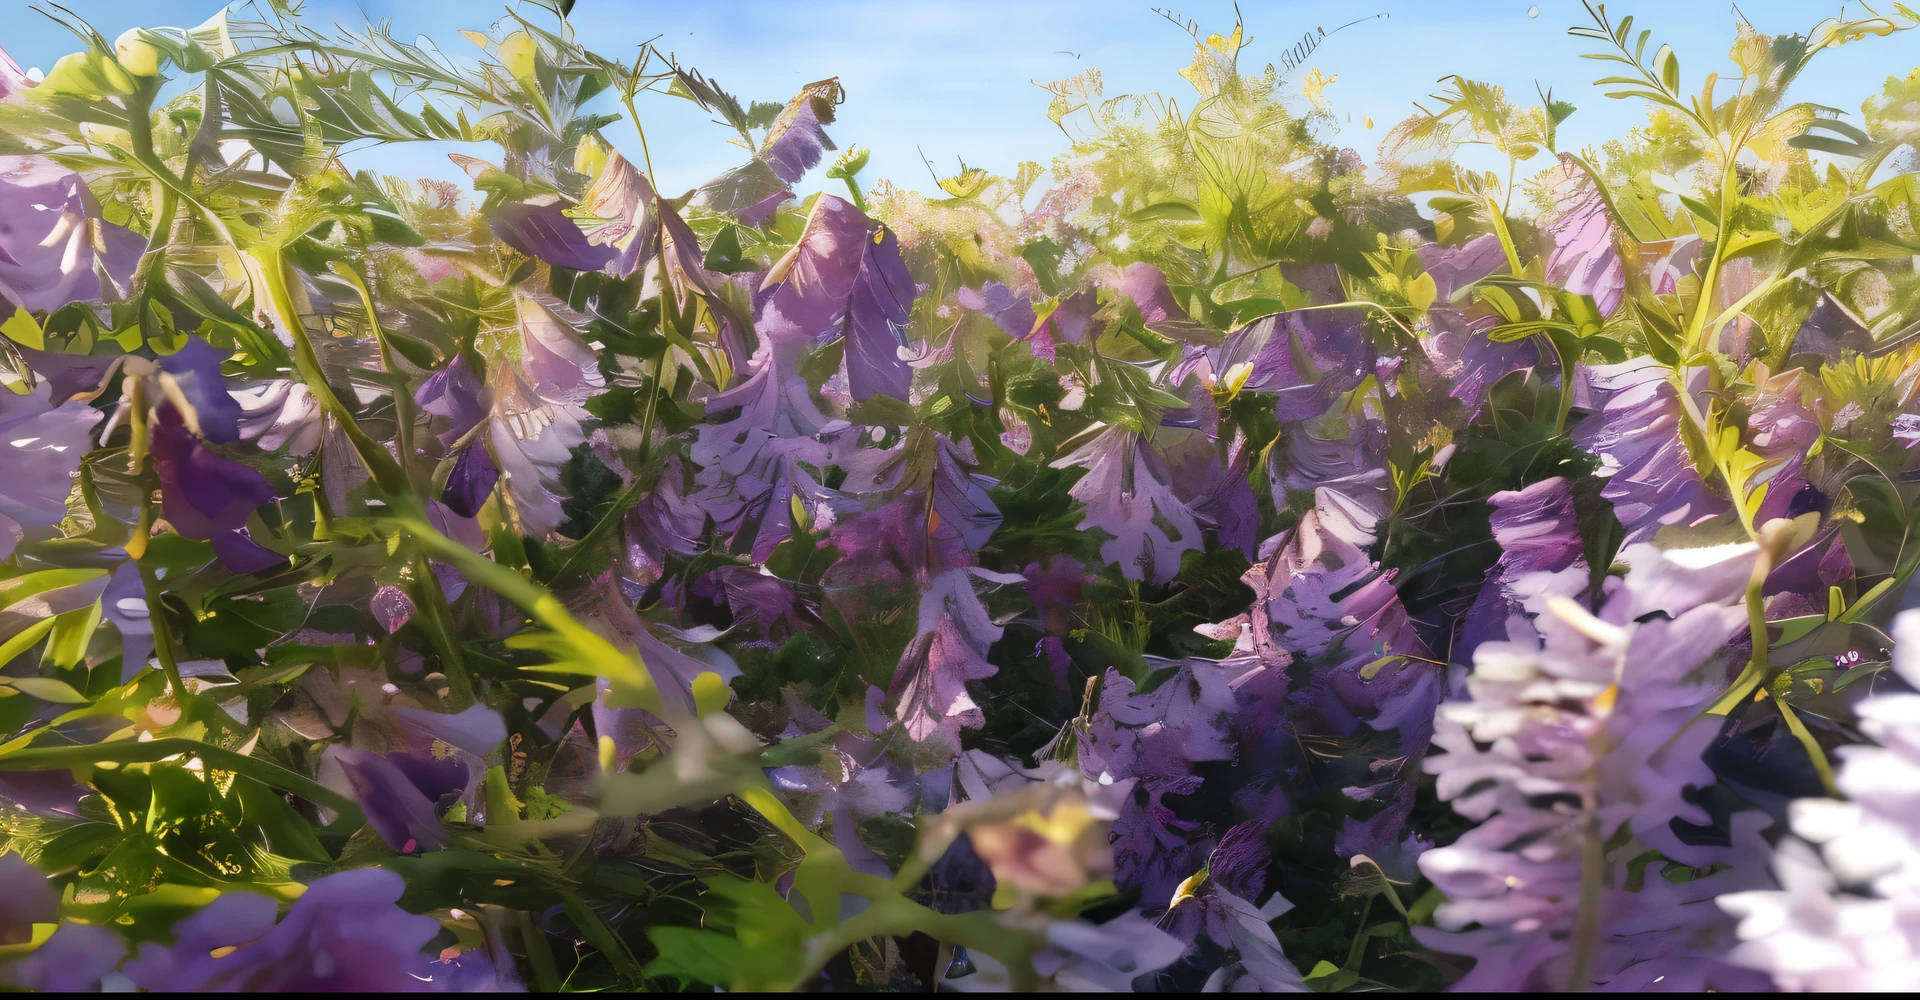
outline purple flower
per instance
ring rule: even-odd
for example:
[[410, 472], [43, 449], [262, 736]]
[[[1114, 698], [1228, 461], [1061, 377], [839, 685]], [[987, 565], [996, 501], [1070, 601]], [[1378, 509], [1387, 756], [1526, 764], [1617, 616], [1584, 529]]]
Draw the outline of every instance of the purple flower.
[[1648, 540], [1664, 524], [1698, 524], [1728, 510], [1727, 502], [1707, 489], [1679, 434], [1683, 415], [1677, 393], [1668, 378], [1670, 370], [1648, 357], [1590, 369], [1591, 383], [1603, 400], [1600, 411], [1582, 421], [1574, 430], [1574, 441], [1601, 459], [1597, 475], [1607, 480], [1600, 494], [1611, 503], [1629, 542]]
[[240, 404], [239, 439], [252, 442], [265, 451], [277, 451], [284, 446], [293, 455], [310, 456], [319, 446], [324, 428], [317, 403], [305, 384], [286, 379], [275, 379], [251, 389], [232, 393], [233, 398]]
[[[1516, 585], [1543, 638], [1481, 644], [1467, 686], [1468, 700], [1444, 705], [1434, 743], [1447, 752], [1427, 759], [1441, 797], [1477, 825], [1452, 845], [1425, 853], [1419, 866], [1448, 899], [1435, 914], [1437, 929], [1415, 932], [1430, 947], [1479, 959], [1461, 989], [1557, 989], [1566, 986], [1576, 945], [1571, 939], [1582, 898], [1591, 898], [1599, 920], [1586, 944], [1588, 981], [1571, 985], [1625, 988], [1739, 983], [1739, 973], [1714, 960], [1713, 938], [1727, 927], [1710, 902], [1716, 892], [1741, 887], [1746, 865], [1681, 884], [1650, 876], [1637, 891], [1629, 888], [1620, 865], [1649, 849], [1695, 867], [1733, 863], [1764, 846], [1757, 833], [1768, 821], [1752, 812], [1735, 815], [1729, 846], [1699, 846], [1681, 841], [1671, 829], [1674, 818], [1705, 825], [1709, 817], [1686, 793], [1716, 780], [1700, 756], [1715, 729], [1690, 723], [1724, 683], [1728, 643], [1745, 625], [1741, 598], [1758, 547], [1746, 544], [1667, 550], [1632, 544], [1622, 554], [1631, 571], [1612, 587], [1598, 615], [1555, 593], [1551, 572], [1525, 577]], [[1639, 838], [1606, 854], [1601, 880], [1582, 879], [1583, 853], [1617, 837]]]
[[418, 751], [385, 753], [336, 746], [329, 749], [326, 759], [338, 766], [374, 830], [396, 851], [436, 850], [446, 846], [449, 834], [439, 817], [441, 799], [464, 792], [471, 776], [468, 764], [458, 756], [439, 757]]
[[56, 910], [59, 895], [47, 882], [45, 877], [17, 853], [10, 852], [0, 856], [0, 888], [4, 888], [4, 896], [0, 898], [0, 945], [16, 945], [25, 943], [32, 938], [32, 924], [53, 922], [57, 919]]
[[868, 220], [857, 208], [836, 196], [819, 194], [796, 245], [767, 271], [757, 302], [759, 311], [756, 327], [762, 335], [780, 341], [809, 340], [836, 330], [848, 307], [848, 300], [867, 255]]
[[463, 437], [477, 424], [487, 416], [491, 408], [491, 392], [484, 382], [473, 372], [464, 355], [456, 355], [445, 368], [431, 374], [415, 392], [414, 397], [421, 410], [433, 416], [445, 418], [449, 425], [438, 432], [437, 437], [444, 444], [449, 446]]
[[770, 128], [763, 142], [759, 156], [785, 184], [796, 184], [805, 173], [819, 163], [825, 151], [837, 148], [824, 132], [822, 124], [833, 120], [832, 102], [807, 96], [798, 102], [798, 106], [791, 115], [785, 115]]
[[420, 950], [440, 932], [437, 920], [408, 913], [394, 904], [406, 887], [399, 875], [373, 867], [343, 872], [316, 879], [277, 924], [278, 903], [268, 897], [244, 891], [228, 892], [174, 926], [174, 945], [146, 942], [122, 970], [141, 989], [175, 992], [419, 992], [448, 990], [465, 980], [458, 976], [435, 974], [432, 958]]
[[1564, 179], [1555, 192], [1555, 220], [1547, 229], [1555, 244], [1546, 261], [1546, 280], [1573, 293], [1591, 296], [1602, 316], [1611, 316], [1625, 295], [1625, 268], [1612, 240], [1612, 226], [1602, 194], [1592, 180], [1568, 162]]
[[1372, 369], [1375, 356], [1364, 330], [1365, 307], [1287, 312], [1262, 317], [1229, 334], [1220, 347], [1208, 351], [1212, 371], [1222, 376], [1241, 363], [1251, 366], [1243, 389], [1276, 394], [1278, 418], [1284, 423], [1320, 416], [1337, 395], [1355, 389]]
[[1037, 317], [1030, 299], [1023, 295], [1019, 295], [998, 281], [988, 281], [977, 291], [963, 287], [956, 294], [956, 300], [961, 307], [985, 313], [1004, 332], [1016, 339], [1024, 338], [1032, 332], [1037, 322]]
[[1085, 505], [1086, 515], [1080, 528], [1098, 528], [1111, 536], [1101, 547], [1102, 559], [1120, 566], [1127, 578], [1165, 584], [1179, 572], [1182, 552], [1202, 548], [1201, 523], [1193, 511], [1176, 496], [1168, 483], [1164, 459], [1137, 431], [1113, 424], [1075, 452], [1052, 463], [1057, 469], [1084, 465], [1089, 471], [1070, 489], [1070, 495]]
[[1771, 376], [1763, 362], [1756, 362], [1750, 374], [1755, 386], [1749, 397], [1748, 449], [1768, 463], [1749, 482], [1766, 485], [1767, 493], [1756, 515], [1756, 523], [1795, 515], [1789, 509], [1807, 483], [1803, 473], [1807, 454], [1822, 432], [1819, 420], [1806, 403], [1805, 372], [1793, 368]]
[[1498, 319], [1490, 316], [1469, 319], [1465, 313], [1449, 306], [1435, 305], [1427, 314], [1428, 332], [1421, 337], [1421, 347], [1439, 375], [1446, 377], [1449, 395], [1467, 405], [1469, 419], [1478, 415], [1485, 403], [1488, 389], [1506, 375], [1531, 368], [1540, 362], [1541, 354], [1535, 338], [1509, 342], [1493, 342], [1487, 335]]
[[1559, 576], [1561, 596], [1574, 597], [1587, 586], [1582, 542], [1570, 486], [1564, 478], [1554, 477], [1515, 491], [1495, 493], [1490, 501], [1494, 509], [1490, 519], [1493, 535], [1502, 552], [1495, 566], [1490, 569], [1477, 599], [1465, 616], [1461, 637], [1451, 657], [1457, 662], [1469, 662], [1474, 649], [1488, 640], [1519, 640], [1535, 634], [1513, 586], [1523, 577], [1536, 573], [1555, 573], [1577, 567], [1580, 571]]
[[220, 366], [227, 356], [198, 337], [190, 337], [179, 351], [159, 357], [157, 363], [166, 398], [177, 403], [183, 399], [191, 411], [190, 421], [199, 435], [209, 441], [225, 444], [239, 439], [243, 405], [229, 393], [225, 377]]
[[156, 474], [161, 482], [162, 508], [166, 519], [183, 537], [212, 542], [217, 555], [230, 571], [241, 574], [257, 572], [286, 563], [284, 557], [258, 546], [246, 533], [246, 522], [255, 508], [278, 499], [274, 489], [258, 470], [216, 455], [188, 427], [171, 401], [156, 409], [149, 444]]
[[66, 515], [66, 501], [82, 458], [93, 447], [92, 432], [102, 413], [76, 401], [55, 407], [49, 405], [50, 386], [43, 383], [26, 396], [0, 389], [0, 461], [7, 473], [0, 481], [0, 559], [6, 559], [25, 529], [57, 525]]
[[370, 609], [381, 628], [389, 634], [395, 633], [409, 621], [415, 612], [415, 606], [402, 588], [392, 585], [383, 585], [370, 600]]
[[78, 355], [35, 349], [16, 343], [7, 345], [22, 357], [33, 372], [51, 387], [50, 404], [57, 407], [71, 399], [90, 401], [102, 391], [113, 370], [124, 360], [124, 354], [98, 355]]
[[987, 650], [1003, 631], [991, 623], [973, 590], [968, 574], [962, 570], [951, 570], [929, 582], [920, 599], [918, 633], [901, 657], [888, 691], [893, 717], [901, 723], [909, 737], [919, 743], [935, 739], [958, 753], [960, 727], [979, 728], [985, 718], [965, 687], [967, 681], [991, 677], [998, 669], [985, 659]]
[[755, 227], [761, 226], [774, 215], [782, 204], [794, 198], [792, 191], [781, 190], [767, 196], [758, 202], [737, 211], [736, 215], [744, 225]]
[[[47, 940], [31, 951], [0, 966], [0, 983], [27, 990], [61, 992], [86, 991], [97, 987], [102, 976], [113, 970], [126, 948], [119, 935], [107, 928], [62, 923]], [[0, 855], [0, 945], [16, 948], [33, 940], [33, 925], [57, 922], [58, 894], [39, 871], [14, 852]]]
[[0, 49], [0, 101], [3, 101], [15, 94], [21, 93], [33, 87], [36, 83], [23, 72], [16, 62], [2, 49]]
[[1920, 414], [1899, 414], [1892, 419], [1893, 438], [1896, 443], [1908, 449], [1920, 447]]
[[1427, 273], [1435, 282], [1437, 303], [1447, 303], [1458, 292], [1500, 270], [1506, 263], [1504, 252], [1497, 236], [1490, 233], [1473, 238], [1455, 249], [1436, 243], [1422, 244], [1416, 251]]
[[1269, 855], [1264, 842], [1264, 825], [1248, 821], [1231, 830], [1209, 856], [1206, 866], [1180, 886], [1158, 925], [1180, 940], [1192, 943], [1208, 940], [1216, 951], [1189, 950], [1189, 961], [1212, 961], [1213, 968], [1203, 991], [1306, 992], [1298, 971], [1281, 948], [1269, 924], [1293, 908], [1291, 903], [1277, 893], [1262, 907], [1253, 903], [1262, 893]]
[[37, 948], [30, 953], [0, 968], [0, 982], [27, 991], [53, 993], [84, 993], [98, 990], [104, 977], [113, 971], [126, 952], [126, 944], [119, 934], [106, 927], [63, 923]]
[[54, 311], [70, 302], [122, 297], [145, 248], [145, 240], [128, 229], [103, 221], [80, 175], [41, 156], [0, 156], [0, 297], [30, 312]]
[[880, 394], [906, 401], [913, 371], [899, 352], [905, 347], [900, 331], [907, 324], [917, 288], [899, 253], [897, 237], [883, 225], [865, 244], [859, 272], [855, 277], [847, 307], [845, 327], [845, 362], [850, 392], [856, 402]]
[[[1909, 992], [1920, 987], [1920, 921], [1915, 915], [1920, 893], [1920, 793], [1920, 694], [1890, 692], [1874, 695], [1857, 706], [1864, 731], [1880, 745], [1846, 746], [1835, 780], [1844, 799], [1810, 799], [1793, 802], [1788, 815], [1795, 838], [1784, 839], [1772, 862], [1779, 889], [1761, 888], [1720, 896], [1719, 907], [1740, 920], [1735, 960], [1767, 973], [1781, 990], [1841, 992]], [[1896, 617], [1892, 626], [1893, 669], [1910, 687], [1920, 687], [1920, 611], [1908, 610]]]
[[1875, 344], [1874, 335], [1864, 322], [1830, 293], [1823, 292], [1817, 304], [1797, 332], [1792, 343], [1793, 356], [1807, 355], [1822, 361], [1838, 360], [1847, 352], [1862, 354], [1872, 350]]
[[617, 151], [611, 151], [606, 165], [586, 193], [579, 213], [598, 221], [584, 232], [586, 241], [615, 254], [610, 262], [612, 273], [624, 278], [647, 264], [657, 251], [658, 218], [655, 213], [657, 195], [645, 176]]
[[519, 252], [552, 265], [579, 271], [598, 271], [612, 263], [618, 255], [611, 248], [595, 245], [566, 212], [565, 204], [555, 201], [547, 203], [511, 202], [501, 205], [489, 219], [492, 231], [497, 238]]

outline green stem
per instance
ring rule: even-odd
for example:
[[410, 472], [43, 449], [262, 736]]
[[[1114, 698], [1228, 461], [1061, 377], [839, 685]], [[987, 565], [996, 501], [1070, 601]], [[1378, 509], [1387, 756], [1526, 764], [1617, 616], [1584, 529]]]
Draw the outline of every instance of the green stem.
[[626, 486], [603, 515], [583, 537], [568, 548], [566, 556], [552, 578], [556, 583], [565, 580], [582, 553], [598, 551], [629, 509], [635, 505], [654, 484], [646, 481], [642, 473], [650, 452], [651, 434], [655, 421], [666, 354], [665, 350], [657, 357], [654, 367], [652, 389], [642, 423], [634, 481]]
[[106, 743], [46, 748], [27, 748], [0, 755], [0, 772], [54, 770], [108, 763], [157, 762], [180, 754], [197, 756], [211, 769], [229, 771], [250, 777], [272, 788], [291, 793], [336, 812], [340, 818], [333, 828], [351, 832], [364, 823], [364, 814], [354, 800], [305, 777], [263, 760], [191, 739], [164, 738], [147, 741], [123, 740]]
[[336, 419], [381, 491], [393, 497], [409, 493], [406, 476], [387, 450], [369, 437], [326, 381], [318, 356], [299, 316], [286, 283], [285, 265], [279, 253], [256, 251], [253, 256], [258, 263], [274, 307], [294, 344], [295, 363], [302, 380], [323, 408]]
[[558, 992], [561, 982], [546, 935], [539, 930], [531, 914], [525, 911], [516, 911], [518, 928], [532, 969], [535, 989], [539, 992], [549, 994]]
[[1723, 173], [1715, 244], [1689, 326], [1687, 341], [1700, 351], [1712, 354], [1712, 348], [1705, 343], [1707, 315], [1717, 294], [1717, 286], [1729, 242], [1735, 175], [1734, 155], [1743, 143], [1735, 142], [1732, 149], [1725, 151], [1726, 161]]
[[161, 602], [161, 592], [150, 565], [142, 558], [136, 561], [137, 570], [141, 578], [153, 633], [155, 652], [177, 705], [184, 709], [189, 696], [172, 649], [171, 637]]
[[1775, 704], [1791, 732], [1807, 752], [1828, 796], [1841, 799], [1831, 764], [1824, 750], [1784, 698], [1774, 698]]
[[443, 671], [448, 677], [452, 703], [457, 710], [463, 710], [474, 702], [473, 684], [465, 666], [453, 625], [450, 605], [429, 560], [418, 546], [414, 546], [413, 569], [421, 599], [418, 603], [424, 625], [440, 659]]
[[408, 537], [433, 557], [456, 566], [474, 582], [495, 591], [560, 637], [580, 663], [592, 665], [597, 674], [627, 686], [643, 701], [651, 701], [651, 709], [659, 709], [659, 692], [645, 666], [576, 620], [556, 597], [524, 577], [450, 539], [433, 529], [417, 512], [408, 511], [386, 521], [387, 528]]
[[413, 443], [414, 425], [417, 418], [414, 399], [407, 386], [405, 377], [395, 360], [395, 352], [379, 320], [369, 285], [352, 267], [337, 263], [329, 268], [353, 286], [368, 317], [368, 323], [375, 337], [382, 365], [387, 372], [389, 384], [393, 393], [397, 426], [396, 439], [403, 473], [410, 468], [414, 456]]
[[1726, 692], [1707, 709], [1706, 715], [1725, 716], [1765, 680], [1769, 669], [1768, 656], [1769, 637], [1763, 594], [1764, 583], [1772, 568], [1773, 554], [1763, 546], [1757, 558], [1745, 595], [1752, 651], [1747, 665]]
[[1598, 946], [1601, 894], [1604, 876], [1604, 847], [1596, 817], [1588, 816], [1581, 837], [1581, 892], [1573, 929], [1574, 949], [1568, 987], [1569, 992], [1586, 991], [1593, 956]]

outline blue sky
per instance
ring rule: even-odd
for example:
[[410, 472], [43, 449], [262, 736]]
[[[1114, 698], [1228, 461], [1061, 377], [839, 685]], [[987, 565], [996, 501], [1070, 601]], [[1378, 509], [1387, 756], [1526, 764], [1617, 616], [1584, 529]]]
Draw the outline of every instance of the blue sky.
[[[578, 0], [572, 21], [589, 46], [609, 57], [630, 56], [649, 37], [744, 99], [783, 101], [804, 83], [837, 74], [848, 98], [830, 134], [842, 147], [855, 142], [875, 150], [865, 182], [885, 177], [912, 188], [931, 186], [916, 146], [947, 174], [957, 160], [1006, 172], [1023, 159], [1050, 161], [1067, 143], [1045, 115], [1047, 95], [1034, 85], [1098, 66], [1109, 95], [1158, 91], [1190, 108], [1191, 89], [1175, 72], [1188, 61], [1192, 42], [1148, 4], [1043, 0]], [[1517, 99], [1532, 97], [1536, 83], [1579, 107], [1561, 131], [1563, 148], [1619, 136], [1644, 114], [1638, 102], [1607, 100], [1591, 84], [1609, 65], [1579, 58], [1592, 43], [1566, 35], [1568, 26], [1589, 23], [1579, 0], [1287, 0], [1240, 3], [1251, 39], [1242, 66], [1264, 67], [1305, 32], [1385, 13], [1327, 38], [1293, 78], [1312, 66], [1338, 78], [1327, 92], [1343, 122], [1336, 140], [1371, 158], [1385, 131], [1450, 72], [1501, 84]], [[640, 106], [665, 191], [685, 190], [738, 162], [743, 152], [725, 142], [730, 133], [685, 101], [658, 95]], [[485, 27], [505, 12], [501, 5], [470, 0], [308, 0], [305, 16], [311, 22], [391, 20], [396, 36], [427, 34], [453, 55], [471, 51], [456, 30]], [[1696, 88], [1704, 71], [1732, 72], [1726, 54], [1736, 15], [1727, 2], [1614, 0], [1612, 15], [1630, 14], [1677, 50], [1686, 79]], [[1912, 71], [1920, 54], [1910, 35], [1864, 41], [1819, 58], [1796, 86], [1795, 96], [1854, 112], [1887, 76]], [[134, 24], [192, 26], [219, 9], [210, 0], [65, 0], [109, 39]], [[28, 0], [0, 0], [0, 8], [14, 10], [0, 41], [23, 66], [45, 66], [76, 45], [63, 29], [28, 10]], [[350, 162], [391, 173], [465, 179], [445, 158], [448, 147], [424, 145], [361, 150]], [[1763, 32], [1805, 31], [1840, 5], [1802, 0], [1742, 0], [1739, 8]], [[1156, 0], [1209, 31], [1231, 29], [1234, 6], [1222, 0]], [[608, 133], [623, 146], [633, 134], [628, 127]]]

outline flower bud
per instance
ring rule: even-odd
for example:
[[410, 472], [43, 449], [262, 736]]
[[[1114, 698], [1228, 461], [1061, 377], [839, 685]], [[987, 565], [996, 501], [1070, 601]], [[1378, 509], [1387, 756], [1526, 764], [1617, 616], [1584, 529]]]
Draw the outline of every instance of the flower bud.
[[498, 59], [511, 75], [520, 80], [530, 79], [534, 74], [539, 47], [536, 40], [526, 31], [516, 31], [506, 37], [500, 44], [498, 50]]
[[115, 54], [122, 68], [130, 75], [142, 78], [155, 76], [159, 71], [160, 53], [155, 47], [142, 39], [140, 29], [136, 28], [123, 33], [115, 42]]

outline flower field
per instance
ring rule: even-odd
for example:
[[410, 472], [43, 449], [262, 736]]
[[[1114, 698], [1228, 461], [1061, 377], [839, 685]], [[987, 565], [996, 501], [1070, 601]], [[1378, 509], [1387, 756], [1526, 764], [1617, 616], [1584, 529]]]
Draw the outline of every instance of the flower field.
[[[1332, 146], [1334, 105], [1317, 70], [1276, 70], [1240, 26], [1204, 33], [1165, 94], [1111, 95], [1091, 70], [1038, 96], [1072, 148], [1004, 175], [967, 167], [920, 190], [874, 175], [835, 114], [861, 97], [828, 78], [789, 94], [740, 95], [650, 44], [587, 47], [564, 0], [530, 0], [457, 46], [309, 22], [283, 1], [107, 39], [59, 6], [78, 51], [31, 75], [0, 54], [0, 985], [37, 990], [463, 991], [748, 990], [1920, 990], [1920, 394], [1920, 68], [1838, 110], [1796, 99], [1792, 83], [1812, 60], [1910, 57], [1920, 15], [1900, 4], [1777, 36], [1671, 40], [1599, 4], [1576, 26], [1599, 80], [1570, 98], [1447, 77], [1370, 151]], [[689, 192], [659, 188], [648, 116], [672, 101], [696, 104], [740, 164]], [[381, 176], [354, 162], [370, 144], [452, 142], [467, 184]], [[1600, 147], [1566, 149], [1556, 133], [1581, 102], [1644, 106], [1644, 123]], [[1733, 74], [1682, 69], [1730, 44]]]

